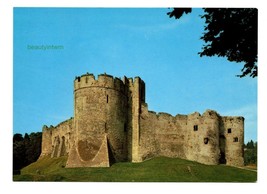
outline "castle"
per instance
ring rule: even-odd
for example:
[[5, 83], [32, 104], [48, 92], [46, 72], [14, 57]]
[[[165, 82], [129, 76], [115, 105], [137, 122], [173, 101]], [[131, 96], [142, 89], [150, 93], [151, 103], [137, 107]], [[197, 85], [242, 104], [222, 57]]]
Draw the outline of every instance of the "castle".
[[42, 152], [40, 157], [45, 156], [58, 157], [67, 155], [67, 160], [66, 167], [108, 167], [117, 162], [129, 161], [132, 162], [141, 162], [148, 159], [159, 156], [175, 157], [200, 162], [200, 163], [212, 165], [223, 164], [235, 166], [244, 166], [243, 150], [244, 136], [244, 117], [221, 116], [214, 111], [208, 110], [201, 115], [197, 112], [187, 115], [182, 115], [178, 114], [175, 116], [165, 113], [157, 113], [148, 110], [148, 106], [145, 101], [145, 82], [138, 77], [118, 79], [106, 74], [100, 74], [97, 80], [94, 75], [88, 73], [74, 79], [74, 117], [62, 122], [56, 126], [43, 126], [42, 147]]

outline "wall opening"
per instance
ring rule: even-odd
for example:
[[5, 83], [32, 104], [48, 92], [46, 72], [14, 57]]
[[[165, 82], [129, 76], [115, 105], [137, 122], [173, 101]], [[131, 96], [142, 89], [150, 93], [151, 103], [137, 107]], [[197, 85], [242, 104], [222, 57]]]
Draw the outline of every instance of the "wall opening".
[[109, 100], [109, 98], [108, 94], [106, 98], [107, 104]]
[[198, 125], [194, 125], [193, 129], [194, 127], [194, 131], [198, 131]]
[[233, 139], [234, 142], [238, 142], [238, 137], [234, 137], [234, 141]]
[[127, 132], [127, 125], [128, 124], [124, 123], [124, 132]]
[[204, 138], [204, 144], [208, 144], [209, 140], [209, 138]]
[[233, 132], [232, 131], [231, 127], [230, 129], [229, 127], [227, 131], [229, 132], [227, 133], [229, 133]]
[[80, 77], [78, 77], [78, 82], [80, 82]]

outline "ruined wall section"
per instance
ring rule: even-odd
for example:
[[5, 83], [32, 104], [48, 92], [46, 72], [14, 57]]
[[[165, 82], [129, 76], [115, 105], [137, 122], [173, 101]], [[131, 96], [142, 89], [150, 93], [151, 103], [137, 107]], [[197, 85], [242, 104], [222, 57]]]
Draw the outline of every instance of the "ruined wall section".
[[54, 127], [50, 126], [52, 127], [47, 127], [45, 124], [42, 129], [42, 148], [40, 157], [47, 156], [51, 156], [52, 150], [52, 132], [54, 128]]
[[156, 138], [158, 143], [160, 147], [160, 154], [161, 156], [174, 157], [184, 158], [186, 157], [185, 153], [185, 149], [184, 145], [185, 141], [185, 137], [187, 122], [187, 116], [185, 115], [177, 115], [174, 117], [171, 115], [167, 113], [158, 113], [158, 127], [156, 131]]
[[219, 147], [219, 120], [220, 116], [214, 111], [208, 110], [201, 116], [198, 112], [188, 115], [186, 139], [185, 143], [186, 149], [186, 157], [188, 160], [197, 161], [201, 163], [208, 164], [219, 164], [219, 156], [220, 152]]
[[52, 138], [51, 136], [52, 142], [52, 150], [51, 157], [58, 157], [68, 155], [70, 148], [73, 143], [73, 118], [70, 119], [65, 121], [61, 123], [54, 127], [54, 128], [52, 131]]
[[156, 135], [156, 131], [158, 127], [158, 118], [156, 113], [151, 111], [148, 111], [147, 106], [147, 104], [143, 103], [142, 105], [140, 119], [140, 131], [139, 146], [140, 148], [139, 157], [142, 161], [155, 157], [159, 156], [160, 152], [160, 146], [158, 143]]
[[75, 143], [71, 152], [67, 165], [73, 167], [82, 162], [84, 166], [103, 166], [107, 165], [107, 162], [100, 164], [91, 163], [98, 153], [103, 142], [107, 140], [107, 147], [105, 152], [109, 152], [109, 162], [118, 162], [127, 160], [126, 127], [127, 129], [127, 88], [122, 80], [105, 74], [99, 75], [97, 81], [92, 74], [87, 74], [77, 77], [74, 82], [74, 109]]
[[220, 149], [224, 152], [225, 156], [225, 162], [227, 165], [238, 166], [244, 166], [244, 153], [243, 149], [244, 141], [244, 118], [242, 117], [237, 117], [225, 116], [221, 118], [220, 129], [220, 140], [222, 145]]
[[156, 113], [152, 111], [148, 111], [147, 104], [142, 104], [142, 109], [140, 117], [141, 117], [140, 122], [141, 122], [140, 127], [140, 145], [141, 149], [140, 154], [141, 159], [144, 160], [158, 156], [177, 157], [186, 158], [185, 151], [185, 145], [184, 147], [185, 139], [185, 135], [187, 123], [187, 115], [177, 115], [174, 117], [167, 113], [160, 113], [156, 114]]
[[73, 118], [71, 118], [67, 120], [63, 122], [62, 122], [56, 126], [52, 126], [52, 124], [50, 127], [44, 126], [42, 130], [43, 134], [42, 137], [42, 150], [41, 157], [44, 156], [58, 157], [68, 155], [70, 148], [73, 143], [74, 138], [73, 135]]
[[202, 116], [198, 112], [188, 115], [176, 115], [174, 118], [172, 115], [165, 113], [156, 113], [148, 110], [146, 104], [143, 104], [141, 113], [140, 126], [140, 158], [144, 160], [158, 156], [177, 157], [194, 161], [197, 161], [206, 164], [218, 164], [220, 155], [219, 143], [220, 117], [215, 111], [207, 110]]

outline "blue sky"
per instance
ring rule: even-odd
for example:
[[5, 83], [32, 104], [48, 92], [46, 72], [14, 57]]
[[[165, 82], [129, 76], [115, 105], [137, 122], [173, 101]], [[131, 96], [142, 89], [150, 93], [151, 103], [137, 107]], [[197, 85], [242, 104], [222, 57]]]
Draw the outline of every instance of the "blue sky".
[[[13, 132], [21, 134], [41, 131], [43, 125], [55, 125], [73, 116], [73, 82], [74, 78], [87, 72], [97, 75], [102, 73], [106, 73], [118, 77], [132, 77], [139, 76], [146, 82], [146, 100], [149, 109], [158, 112], [166, 112], [173, 115], [180, 114], [189, 114], [197, 111], [202, 114], [206, 109], [216, 110], [220, 115], [245, 116], [245, 141], [257, 140], [257, 79], [236, 77], [244, 65], [230, 62], [223, 58], [211, 57], [200, 57], [197, 53], [201, 51], [203, 42], [200, 38], [204, 29], [204, 21], [198, 16], [203, 13], [201, 9], [194, 9], [192, 14], [183, 16], [180, 20], [170, 19], [166, 14], [169, 10], [165, 8], [148, 8], [144, 9], [138, 8], [87, 8], [74, 9], [66, 8], [62, 9], [56, 8], [14, 8], [14, 31], [13, 106]], [[61, 46], [62, 49], [50, 49], [46, 50], [30, 49], [30, 46], [49, 45]]]

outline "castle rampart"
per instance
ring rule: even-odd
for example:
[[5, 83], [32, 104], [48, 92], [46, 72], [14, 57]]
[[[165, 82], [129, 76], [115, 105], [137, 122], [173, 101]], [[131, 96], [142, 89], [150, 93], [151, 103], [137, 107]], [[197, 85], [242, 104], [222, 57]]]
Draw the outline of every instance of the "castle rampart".
[[43, 127], [42, 153], [41, 156], [49, 155], [52, 157], [57, 157], [67, 155], [68, 159], [66, 167], [93, 167], [97, 166], [108, 167], [113, 163], [123, 161], [140, 162], [158, 156], [177, 157], [195, 161], [206, 164], [224, 164], [236, 166], [242, 166], [244, 162], [243, 154], [244, 132], [244, 117], [239, 117], [221, 116], [216, 112], [212, 110], [205, 111], [202, 115], [197, 112], [187, 115], [177, 114], [175, 117], [167, 113], [158, 113], [148, 110], [148, 106], [145, 101], [145, 83], [140, 77], [120, 79], [106, 74], [100, 74], [96, 80], [94, 75], [88, 73], [74, 79], [74, 117], [61, 123], [55, 127]]
[[51, 125], [52, 126], [48, 127], [44, 125], [43, 127], [42, 150], [41, 156], [49, 155], [52, 157], [58, 157], [66, 155], [68, 155], [69, 151], [70, 148], [73, 142], [73, 118], [71, 118], [67, 120], [63, 122], [62, 122], [56, 126], [55, 127]]

